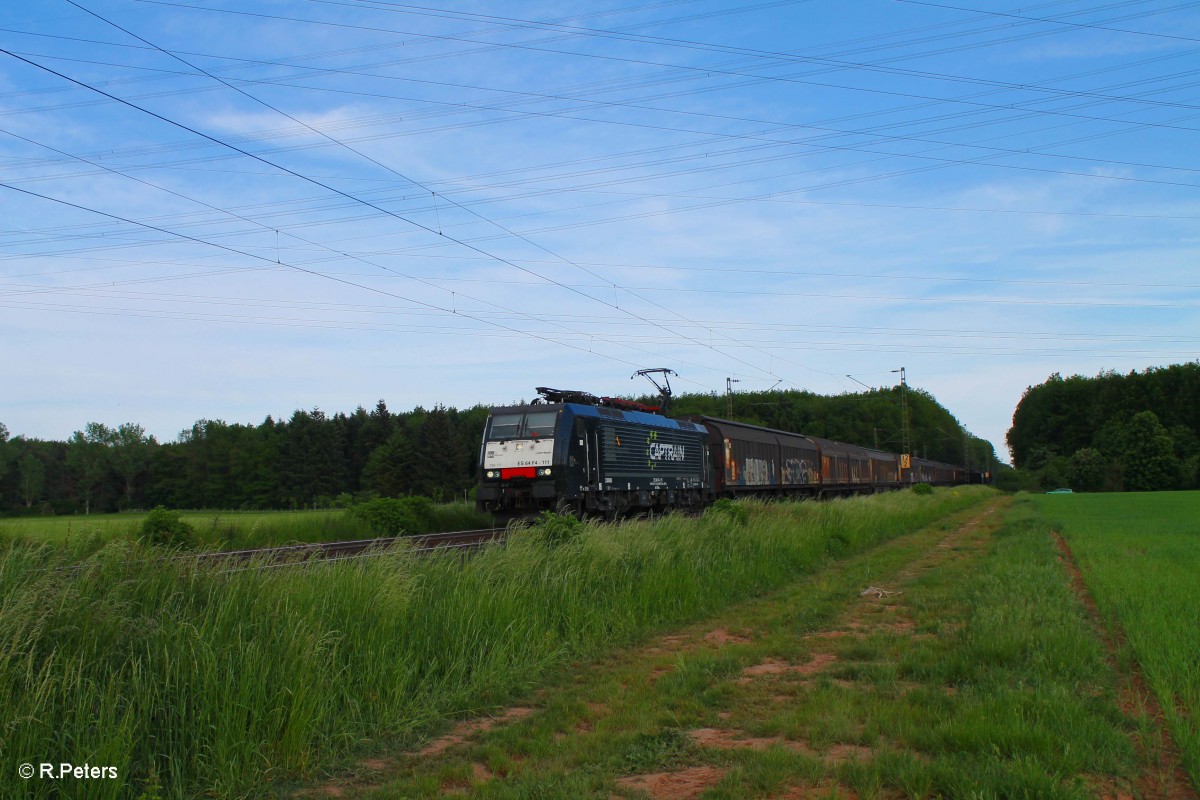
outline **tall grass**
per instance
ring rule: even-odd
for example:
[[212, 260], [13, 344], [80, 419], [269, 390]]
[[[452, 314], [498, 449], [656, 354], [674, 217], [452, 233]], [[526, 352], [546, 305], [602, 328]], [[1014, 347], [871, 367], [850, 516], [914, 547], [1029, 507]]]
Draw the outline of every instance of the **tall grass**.
[[1140, 665], [1163, 710], [1164, 718], [1181, 752], [1182, 761], [1194, 784], [1200, 787], [1200, 492], [1160, 492], [1037, 497], [1038, 511], [1056, 522], [1072, 549], [1102, 615], [1119, 624], [1130, 652]]
[[[243, 549], [298, 543], [324, 542], [371, 538], [377, 535], [367, 523], [344, 510], [246, 512], [236, 511], [182, 511], [181, 516], [196, 532], [198, 544], [206, 548]], [[137, 539], [146, 513], [121, 513], [104, 515], [48, 517], [28, 517], [0, 520], [0, 536], [35, 542], [54, 542], [80, 553], [89, 554], [98, 550], [107, 542], [114, 539]], [[471, 503], [459, 502], [432, 505], [431, 518], [433, 531], [466, 530], [491, 526], [490, 516], [477, 513]]]
[[826, 503], [747, 504], [745, 514], [718, 510], [698, 519], [668, 517], [649, 524], [589, 525], [575, 537], [552, 544], [535, 529], [514, 534], [510, 543], [464, 560], [455, 555], [413, 556], [402, 545], [376, 558], [290, 569], [212, 570], [181, 562], [146, 563], [136, 544], [113, 540], [75, 572], [54, 569], [69, 561], [60, 548], [7, 545], [0, 548], [0, 774], [8, 781], [22, 762], [86, 762], [118, 767], [119, 781], [30, 781], [18, 787], [26, 797], [114, 798], [134, 795], [160, 779], [164, 796], [262, 797], [273, 780], [312, 774], [334, 759], [392, 740], [409, 741], [440, 719], [501, 704], [536, 683], [546, 670], [643, 635], [656, 627], [689, 620], [818, 568], [833, 556], [857, 552], [978, 502], [990, 493], [981, 487], [921, 497], [908, 493]]

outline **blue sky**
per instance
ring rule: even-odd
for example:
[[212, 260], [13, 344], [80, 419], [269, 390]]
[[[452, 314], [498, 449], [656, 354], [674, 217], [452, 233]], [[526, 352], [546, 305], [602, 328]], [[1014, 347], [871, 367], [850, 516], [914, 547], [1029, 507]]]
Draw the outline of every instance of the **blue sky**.
[[62, 439], [89, 422], [137, 422], [165, 441], [203, 417], [251, 424], [301, 408], [346, 411], [385, 398], [391, 408], [517, 401], [541, 384], [616, 395], [644, 389], [628, 377], [639, 367], [672, 367], [678, 391], [793, 388], [833, 394], [895, 383], [898, 367], [1005, 455], [1003, 438], [1022, 390], [1054, 373], [1091, 375], [1194, 360], [1199, 353], [1200, 7], [1169, 2], [1047, 2], [1035, 5], [875, 2], [459, 3], [434, 7], [378, 2], [48, 0], [0, 7], [0, 374], [0, 418], [14, 435]]

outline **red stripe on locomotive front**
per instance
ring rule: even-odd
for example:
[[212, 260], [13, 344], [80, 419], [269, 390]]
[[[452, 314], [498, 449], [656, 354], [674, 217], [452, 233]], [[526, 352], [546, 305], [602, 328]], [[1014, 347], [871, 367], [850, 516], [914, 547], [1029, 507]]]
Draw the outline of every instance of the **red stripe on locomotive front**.
[[500, 470], [501, 474], [501, 479], [522, 478], [534, 478], [536, 475], [536, 469], [533, 467], [518, 467], [514, 468], [503, 468]]

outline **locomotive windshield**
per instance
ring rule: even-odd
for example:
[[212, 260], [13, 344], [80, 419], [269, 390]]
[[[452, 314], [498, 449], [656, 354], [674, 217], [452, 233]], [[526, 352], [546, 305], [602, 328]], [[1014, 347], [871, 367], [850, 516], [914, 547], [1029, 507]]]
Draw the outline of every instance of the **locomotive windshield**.
[[526, 415], [526, 427], [527, 435], [534, 437], [546, 437], [553, 436], [557, 413], [552, 411], [550, 412], [540, 412], [530, 413]]
[[500, 413], [493, 416], [491, 422], [489, 439], [496, 440], [518, 438], [538, 438], [553, 437], [558, 411], [538, 411], [524, 414], [520, 413]]
[[516, 438], [520, 432], [523, 414], [498, 414], [492, 417], [491, 428], [491, 438], [497, 439]]

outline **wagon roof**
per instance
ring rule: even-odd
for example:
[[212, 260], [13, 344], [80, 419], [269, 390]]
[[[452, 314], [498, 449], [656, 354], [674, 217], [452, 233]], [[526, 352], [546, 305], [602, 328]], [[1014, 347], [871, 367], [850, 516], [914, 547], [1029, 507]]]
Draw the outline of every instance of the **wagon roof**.
[[738, 436], [747, 440], [761, 442], [774, 442], [777, 437], [786, 437], [793, 440], [799, 439], [810, 445], [814, 440], [803, 433], [786, 431], [701, 415], [689, 418], [706, 424], [723, 434], [727, 431], [736, 430]]

